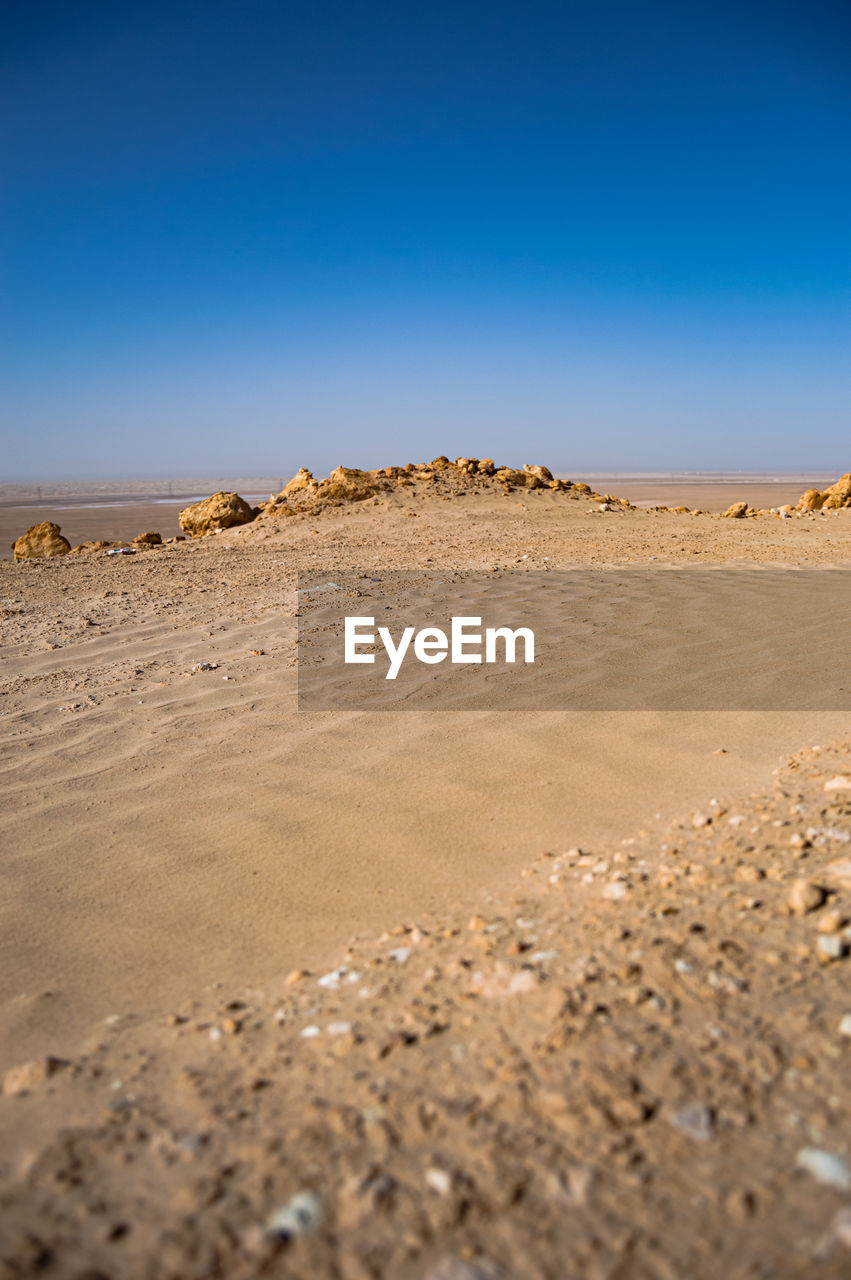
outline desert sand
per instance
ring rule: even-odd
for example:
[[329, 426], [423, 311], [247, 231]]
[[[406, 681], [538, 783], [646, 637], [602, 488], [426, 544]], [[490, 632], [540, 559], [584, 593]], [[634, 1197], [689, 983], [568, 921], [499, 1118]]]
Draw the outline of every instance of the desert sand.
[[[116, 557], [95, 553], [3, 563], [2, 936], [0, 983], [2, 1264], [11, 1275], [428, 1277], [432, 1280], [544, 1277], [803, 1276], [848, 1274], [850, 1155], [846, 1033], [849, 816], [848, 630], [842, 627], [851, 557], [851, 509], [741, 520], [603, 505], [587, 495], [511, 487], [449, 496], [399, 490]], [[653, 574], [693, 626], [696, 575], [721, 574], [727, 610], [773, 623], [749, 632], [749, 661], [777, 664], [779, 631], [797, 636], [837, 696], [816, 704], [803, 664], [798, 701], [746, 711], [735, 702], [714, 709], [299, 711], [296, 625], [326, 606], [296, 593], [342, 576], [425, 575], [502, 579], [592, 570], [600, 600], [616, 579], [621, 616], [641, 618]], [[612, 659], [604, 625], [582, 655], [587, 675]], [[162, 525], [135, 512], [132, 533], [92, 523], [91, 536], [125, 538]], [[784, 621], [784, 583], [821, 583]]]

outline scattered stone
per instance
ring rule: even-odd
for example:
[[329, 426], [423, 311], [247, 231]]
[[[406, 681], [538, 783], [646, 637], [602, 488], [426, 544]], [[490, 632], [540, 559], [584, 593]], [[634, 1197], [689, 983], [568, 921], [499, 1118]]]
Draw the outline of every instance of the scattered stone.
[[539, 979], [531, 969], [512, 970], [508, 965], [500, 961], [495, 966], [492, 972], [486, 974], [478, 973], [473, 976], [471, 988], [475, 993], [486, 998], [505, 998], [528, 993], [536, 989], [539, 984]]
[[828, 963], [842, 958], [845, 953], [845, 943], [841, 936], [834, 934], [821, 934], [817, 937], [816, 948], [818, 957], [821, 962]]
[[2, 1092], [5, 1096], [15, 1096], [31, 1092], [39, 1088], [60, 1071], [69, 1066], [68, 1061], [49, 1055], [43, 1058], [24, 1063], [7, 1070], [3, 1077]]
[[700, 1103], [694, 1103], [677, 1110], [670, 1115], [670, 1121], [672, 1125], [691, 1138], [697, 1141], [707, 1141], [712, 1137], [714, 1128], [712, 1114], [708, 1107]]
[[839, 933], [847, 922], [844, 913], [838, 908], [831, 908], [824, 913], [819, 920], [818, 925], [819, 932], [823, 934], [832, 934]]
[[847, 1207], [840, 1208], [834, 1218], [832, 1225], [833, 1232], [837, 1239], [846, 1247], [851, 1249], [851, 1207]]
[[425, 1181], [427, 1186], [438, 1194], [446, 1196], [450, 1193], [452, 1184], [451, 1175], [443, 1169], [433, 1167], [426, 1170], [425, 1175]]
[[729, 1216], [738, 1222], [746, 1222], [754, 1216], [757, 1206], [756, 1197], [752, 1191], [745, 1189], [737, 1189], [726, 1196], [725, 1207]]
[[330, 971], [317, 979], [317, 984], [322, 988], [333, 990], [338, 987], [346, 972], [345, 967]]
[[851, 1173], [845, 1161], [839, 1155], [820, 1149], [807, 1147], [800, 1149], [796, 1156], [796, 1165], [812, 1175], [819, 1183], [845, 1190], [851, 1189]]
[[851, 775], [836, 775], [824, 783], [824, 791], [829, 792], [851, 790]]
[[303, 1191], [293, 1196], [287, 1205], [275, 1212], [268, 1221], [267, 1234], [285, 1240], [315, 1231], [319, 1225], [322, 1215], [322, 1202], [320, 1196], [313, 1191]]
[[800, 878], [793, 883], [788, 899], [788, 907], [790, 914], [800, 917], [819, 908], [825, 901], [827, 894], [824, 888], [805, 878]]
[[845, 1037], [851, 1038], [851, 1012], [844, 1014], [839, 1023], [839, 1034]]

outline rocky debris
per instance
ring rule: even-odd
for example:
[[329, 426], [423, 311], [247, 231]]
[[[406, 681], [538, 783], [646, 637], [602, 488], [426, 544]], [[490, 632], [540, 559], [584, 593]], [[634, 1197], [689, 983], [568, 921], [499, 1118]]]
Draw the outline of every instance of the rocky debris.
[[48, 521], [43, 521], [28, 528], [12, 545], [12, 549], [15, 561], [33, 558], [58, 556], [67, 554], [72, 550], [69, 541], [61, 535], [61, 530], [58, 524]]
[[196, 538], [215, 531], [245, 524], [254, 519], [255, 512], [238, 494], [221, 491], [179, 512], [179, 525], [183, 532]]
[[[832, 936], [847, 950], [851, 880], [830, 872], [832, 853], [805, 836], [810, 828], [847, 826], [851, 815], [841, 792], [824, 790], [825, 781], [849, 774], [850, 743], [793, 756], [767, 793], [704, 806], [713, 821], [695, 826], [693, 814], [599, 850], [572, 848], [539, 854], [511, 896], [397, 925], [378, 938], [354, 938], [333, 967], [296, 971], [249, 992], [209, 993], [152, 1025], [125, 1019], [42, 1090], [0, 1101], [17, 1125], [32, 1107], [34, 1133], [21, 1152], [6, 1144], [0, 1189], [0, 1263], [10, 1275], [55, 1274], [253, 1280], [274, 1273], [296, 1280], [553, 1280], [557, 1277], [717, 1280], [719, 1275], [838, 1279], [847, 1273], [851, 1092], [847, 954], [823, 965], [815, 940]], [[837, 909], [839, 932], [820, 934], [818, 922]], [[810, 885], [829, 889], [825, 903], [811, 907]], [[608, 884], [629, 886], [623, 898], [601, 898]], [[742, 904], [743, 885], [759, 894]]]
[[99, 552], [104, 550], [129, 548], [130, 544], [122, 542], [115, 542], [107, 540], [91, 540], [75, 545], [71, 550], [70, 555], [76, 555]]
[[[743, 500], [733, 504], [722, 514], [722, 518], [739, 519], [769, 516], [781, 519], [791, 519], [793, 515], [807, 515], [814, 512], [835, 510], [851, 507], [851, 473], [848, 473], [824, 491], [813, 489], [805, 491], [794, 506], [787, 504], [772, 509], [755, 509]], [[673, 510], [680, 513], [685, 513], [687, 508], [655, 508], [659, 510]]]

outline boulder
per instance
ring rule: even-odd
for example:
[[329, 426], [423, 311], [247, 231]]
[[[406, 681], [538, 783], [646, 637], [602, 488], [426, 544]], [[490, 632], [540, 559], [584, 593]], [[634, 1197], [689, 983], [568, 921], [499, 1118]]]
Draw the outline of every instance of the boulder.
[[484, 475], [491, 476], [496, 472], [496, 467], [493, 459], [486, 458], [479, 460], [478, 467], [478, 472]]
[[553, 481], [554, 477], [548, 468], [540, 465], [524, 464], [523, 470], [529, 474], [548, 484]]
[[445, 470], [452, 465], [449, 460], [445, 455], [440, 455], [429, 464], [430, 469], [434, 471], [440, 471]]
[[823, 491], [813, 489], [807, 490], [799, 499], [795, 509], [800, 511], [833, 510], [851, 506], [851, 471]]
[[134, 545], [141, 546], [155, 546], [162, 545], [163, 540], [159, 532], [153, 531], [149, 531], [138, 535], [133, 538]]
[[748, 503], [743, 501], [731, 505], [722, 515], [725, 518], [737, 519], [746, 517], [748, 512]]
[[61, 533], [60, 526], [52, 522], [45, 521], [32, 526], [11, 545], [15, 561], [31, 558], [50, 557], [69, 554], [72, 545]]
[[237, 494], [221, 491], [208, 498], [179, 512], [179, 527], [194, 538], [199, 537], [218, 529], [225, 529], [250, 522], [254, 517], [253, 509]]

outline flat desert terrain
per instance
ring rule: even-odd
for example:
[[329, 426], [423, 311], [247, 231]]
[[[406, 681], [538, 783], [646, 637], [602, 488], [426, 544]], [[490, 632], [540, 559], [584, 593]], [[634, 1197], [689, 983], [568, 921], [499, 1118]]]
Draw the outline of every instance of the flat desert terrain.
[[[724, 520], [716, 514], [741, 498], [761, 507], [796, 501], [802, 486], [672, 491], [626, 487], [632, 504], [690, 506], [700, 516], [622, 506], [542, 488], [423, 493], [414, 487], [250, 523], [123, 557], [97, 552], [0, 564], [2, 776], [0, 827], [0, 1275], [153, 1277], [266, 1276], [472, 1280], [580, 1275], [595, 1280], [848, 1275], [851, 1234], [851, 1002], [848, 997], [851, 902], [851, 510]], [[582, 635], [572, 641], [583, 689], [608, 687], [634, 645], [659, 656], [647, 705], [566, 700], [561, 686], [513, 711], [490, 705], [363, 709], [330, 696], [320, 711], [299, 702], [299, 666], [321, 651], [328, 588], [378, 593], [393, 616], [427, 605], [434, 582], [535, 610], [547, 576], [583, 574]], [[6, 543], [38, 519], [55, 519], [72, 541], [177, 532], [176, 504], [3, 512]], [[714, 697], [698, 697], [689, 678], [711, 664]]]

